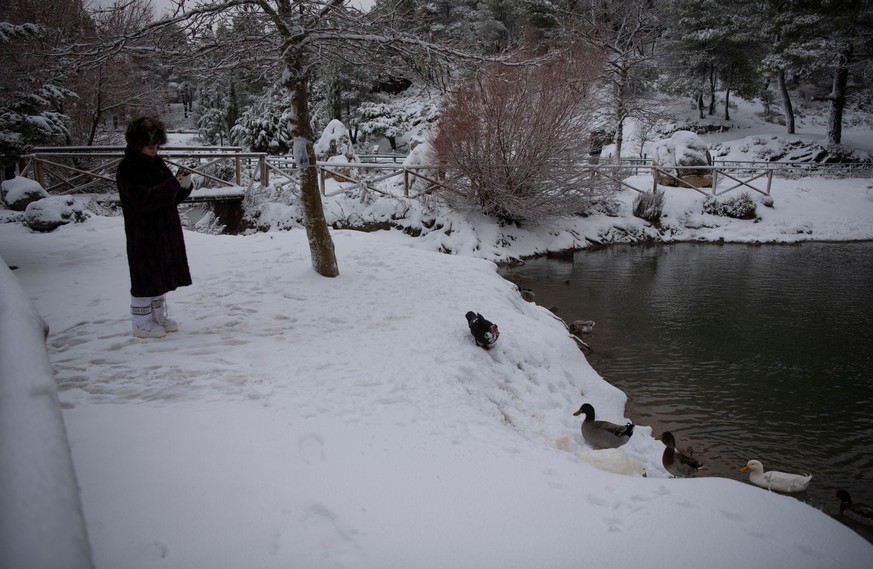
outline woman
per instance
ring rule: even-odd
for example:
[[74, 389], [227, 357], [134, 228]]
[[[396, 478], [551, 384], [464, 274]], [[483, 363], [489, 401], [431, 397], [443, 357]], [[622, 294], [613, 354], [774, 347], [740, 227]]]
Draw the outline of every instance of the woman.
[[177, 323], [167, 317], [164, 293], [192, 284], [181, 224], [177, 209], [178, 204], [190, 195], [192, 186], [190, 172], [180, 172], [175, 177], [162, 159], [157, 156], [160, 146], [167, 143], [166, 131], [160, 120], [152, 117], [139, 117], [129, 124], [125, 135], [127, 146], [116, 176], [124, 220], [131, 285], [132, 335], [141, 338], [159, 338], [179, 329]]

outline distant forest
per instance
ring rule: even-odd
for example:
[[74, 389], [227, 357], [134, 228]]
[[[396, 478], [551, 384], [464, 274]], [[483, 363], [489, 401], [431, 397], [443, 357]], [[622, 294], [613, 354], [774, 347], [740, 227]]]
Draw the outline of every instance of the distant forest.
[[[384, 137], [393, 140], [414, 124], [437, 119], [443, 94], [481, 80], [483, 70], [500, 64], [540, 66], [553, 55], [574, 51], [598, 62], [596, 82], [600, 132], [621, 147], [621, 128], [626, 120], [651, 121], [661, 96], [686, 98], [701, 115], [730, 119], [731, 97], [759, 98], [788, 133], [793, 133], [795, 101], [817, 99], [830, 105], [828, 142], [840, 144], [844, 108], [870, 108], [873, 97], [873, 6], [868, 0], [439, 0], [377, 0], [370, 12], [359, 12], [343, 0], [241, 0], [172, 2], [172, 8], [158, 13], [147, 0], [117, 0], [115, 4], [78, 0], [0, 0], [0, 147], [6, 163], [36, 144], [94, 145], [119, 142], [119, 132], [132, 114], [165, 113], [169, 103], [180, 104], [205, 141], [276, 153], [288, 153], [296, 135], [309, 139], [332, 119], [342, 120], [357, 143]], [[429, 107], [410, 105], [411, 93], [436, 93]]]

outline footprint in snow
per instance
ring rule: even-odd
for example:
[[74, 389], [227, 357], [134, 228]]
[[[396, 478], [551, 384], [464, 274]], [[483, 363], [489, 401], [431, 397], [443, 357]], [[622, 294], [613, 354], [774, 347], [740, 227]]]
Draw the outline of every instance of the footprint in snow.
[[311, 434], [301, 438], [298, 442], [298, 449], [306, 464], [312, 464], [316, 462], [324, 462], [325, 458], [323, 438], [317, 434]]

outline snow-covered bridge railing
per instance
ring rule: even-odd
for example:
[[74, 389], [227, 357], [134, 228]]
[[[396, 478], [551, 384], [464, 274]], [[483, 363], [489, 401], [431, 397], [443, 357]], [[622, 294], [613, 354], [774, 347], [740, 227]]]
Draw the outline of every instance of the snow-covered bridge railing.
[[[660, 167], [645, 158], [626, 158], [619, 162], [581, 163], [575, 166], [580, 176], [598, 177], [638, 192], [647, 192], [657, 186], [656, 178], [674, 179], [678, 187], [687, 187], [705, 194], [720, 195], [736, 189], [749, 189], [769, 196], [773, 175], [790, 177], [801, 175], [840, 176], [870, 174], [873, 165], [865, 163], [756, 162], [748, 161], [715, 162], [712, 166], [695, 166], [688, 169], [709, 171], [712, 181], [711, 187], [701, 188], [680, 179], [683, 167], [673, 168]], [[298, 174], [294, 160], [287, 156], [269, 156], [265, 153], [244, 152], [237, 147], [163, 147], [161, 155], [171, 166], [188, 168], [198, 174], [206, 182], [197, 189], [218, 191], [204, 192], [188, 201], [218, 201], [243, 199], [244, 189], [257, 182], [268, 187], [271, 175], [294, 180]], [[26, 166], [23, 173], [39, 182], [50, 193], [70, 194], [88, 191], [110, 194], [115, 190], [114, 172], [123, 155], [123, 147], [66, 147], [38, 148], [26, 156]], [[361, 162], [348, 163], [319, 161], [316, 165], [322, 195], [330, 196], [325, 180], [332, 178], [343, 183], [351, 183], [366, 191], [382, 195], [395, 195], [396, 188], [402, 188], [402, 196], [415, 197], [431, 192], [441, 186], [451, 190], [451, 181], [434, 165], [405, 165], [401, 154], [360, 155]], [[637, 178], [644, 173], [652, 173], [652, 185], [642, 185]], [[395, 177], [395, 184], [384, 184]]]
[[0, 534], [0, 555], [2, 567], [87, 569], [93, 567], [92, 553], [68, 440], [45, 342], [47, 327], [6, 262], [0, 257], [0, 394]]
[[[48, 193], [69, 194], [98, 191], [108, 192], [115, 190], [115, 173], [124, 153], [124, 146], [95, 146], [91, 147], [46, 147], [36, 148], [24, 157], [25, 163], [22, 174], [36, 180]], [[243, 186], [243, 172], [248, 170], [250, 179], [267, 180], [266, 153], [244, 152], [239, 147], [176, 147], [166, 146], [161, 148], [161, 156], [173, 168], [186, 168], [201, 176], [210, 185], [220, 187]]]
[[[402, 182], [403, 193], [404, 197], [416, 197], [431, 192], [437, 187], [445, 185], [438, 166], [422, 165], [409, 166], [400, 164], [363, 164], [328, 162], [318, 163], [319, 184], [323, 194], [328, 196], [333, 194], [327, 194], [325, 180], [331, 177], [341, 182], [352, 182], [374, 193], [385, 195], [394, 195], [376, 185], [394, 178], [399, 178]], [[368, 176], [355, 175], [355, 169], [367, 171], [372, 175]]]
[[[436, 187], [443, 184], [435, 174], [441, 169], [437, 166], [425, 165], [412, 166], [394, 162], [401, 156], [397, 155], [364, 155], [361, 162], [320, 161], [316, 163], [319, 185], [322, 195], [328, 197], [342, 193], [348, 190], [347, 186], [333, 193], [328, 191], [326, 181], [332, 178], [341, 183], [351, 183], [370, 192], [381, 195], [395, 195], [381, 184], [393, 178], [399, 178], [398, 184], [402, 183], [404, 197], [415, 197], [431, 191]], [[271, 157], [267, 159], [267, 169], [283, 178], [292, 180], [296, 179], [297, 173], [296, 165], [291, 158], [283, 156]]]
[[[757, 168], [730, 166], [685, 166], [665, 167], [652, 165], [647, 168], [637, 165], [632, 168], [618, 164], [601, 164], [591, 167], [593, 173], [602, 175], [623, 187], [642, 193], [657, 190], [660, 180], [669, 180], [671, 186], [691, 189], [706, 195], [722, 195], [736, 189], [749, 189], [770, 196], [773, 176], [777, 169], [767, 166], [762, 166]], [[683, 172], [694, 173], [707, 172], [710, 183], [705, 186], [696, 185], [683, 178]], [[629, 176], [631, 169], [637, 173], [647, 170], [651, 172], [652, 183], [642, 187], [633, 184], [638, 181]]]

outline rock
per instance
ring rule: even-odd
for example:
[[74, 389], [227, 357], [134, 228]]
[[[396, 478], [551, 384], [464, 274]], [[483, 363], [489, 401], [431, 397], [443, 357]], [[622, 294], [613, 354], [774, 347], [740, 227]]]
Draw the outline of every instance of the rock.
[[676, 178], [680, 178], [689, 185], [696, 187], [712, 187], [712, 173], [708, 168], [694, 169], [693, 166], [711, 166], [712, 162], [709, 150], [705, 142], [697, 135], [689, 131], [677, 131], [668, 139], [662, 140], [655, 144], [654, 149], [653, 164], [670, 175], [666, 175], [662, 172], [656, 172], [658, 185], [679, 186], [685, 184], [680, 184]]
[[48, 193], [36, 181], [20, 176], [18, 176], [10, 180], [4, 180], [0, 186], [0, 192], [3, 201], [12, 211], [25, 211], [29, 204], [42, 199], [48, 197]]
[[686, 174], [681, 176], [683, 184], [679, 184], [676, 180], [671, 180], [675, 183], [672, 185], [681, 185], [686, 188], [685, 184], [698, 188], [703, 187], [712, 187], [712, 176], [708, 174], [706, 175], [694, 175]]
[[[360, 159], [356, 154], [347, 129], [341, 121], [333, 119], [325, 128], [320, 138], [314, 146], [317, 160], [323, 162], [330, 162], [342, 164], [359, 163]], [[334, 167], [330, 169], [337, 174], [326, 173], [326, 178], [336, 178], [341, 182], [348, 182], [351, 174], [351, 168], [345, 167]]]
[[52, 196], [30, 203], [25, 210], [24, 214], [27, 225], [33, 230], [43, 232], [49, 232], [63, 225], [73, 222], [81, 222], [88, 218], [88, 214], [72, 196]]

